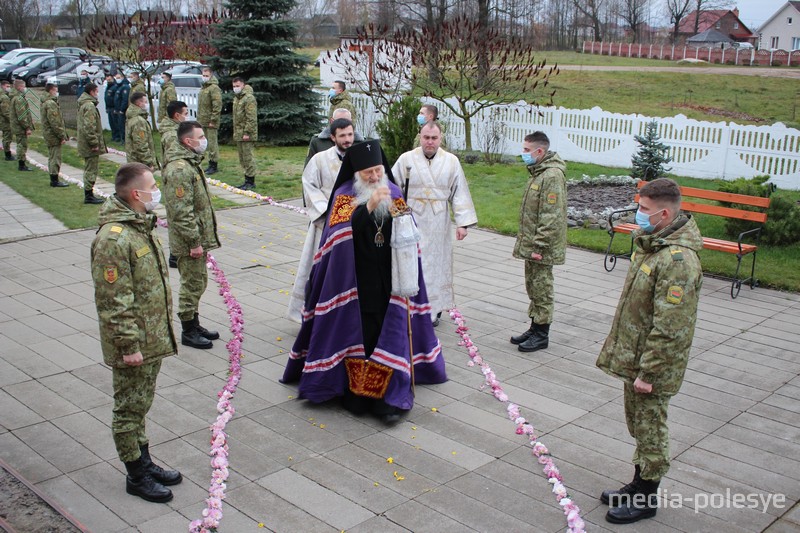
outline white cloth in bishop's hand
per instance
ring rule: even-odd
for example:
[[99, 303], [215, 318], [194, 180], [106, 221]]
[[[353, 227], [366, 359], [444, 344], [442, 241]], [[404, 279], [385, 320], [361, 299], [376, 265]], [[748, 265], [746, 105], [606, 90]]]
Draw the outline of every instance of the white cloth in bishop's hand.
[[420, 239], [420, 234], [413, 218], [410, 214], [393, 217], [391, 242], [392, 254], [392, 294], [403, 297], [415, 296], [419, 291], [418, 243]]
[[325, 214], [330, 196], [342, 163], [335, 146], [329, 149], [314, 155], [306, 166], [302, 176], [303, 192], [310, 221], [286, 315], [290, 319], [298, 322], [302, 322], [302, 313], [305, 297], [305, 289], [319, 244], [325, 220]]
[[421, 146], [400, 156], [392, 169], [393, 175], [402, 188], [409, 177], [408, 203], [412, 209], [421, 237], [422, 268], [425, 284], [433, 314], [452, 308], [455, 304], [453, 289], [453, 236], [455, 229], [452, 225], [450, 215], [451, 208], [456, 227], [468, 227], [477, 224], [477, 217], [465, 177], [458, 158], [440, 148], [431, 160], [426, 159]]

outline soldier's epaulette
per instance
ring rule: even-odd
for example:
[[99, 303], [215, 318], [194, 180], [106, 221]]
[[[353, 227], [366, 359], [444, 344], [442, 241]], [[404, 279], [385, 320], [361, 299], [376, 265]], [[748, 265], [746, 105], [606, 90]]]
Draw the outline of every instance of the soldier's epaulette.
[[115, 241], [119, 239], [120, 236], [124, 229], [122, 226], [116, 225], [111, 225], [111, 226], [108, 233], [108, 239], [113, 240]]
[[683, 261], [684, 259], [682, 250], [679, 248], [674, 246], [670, 246], [670, 251], [673, 261]]

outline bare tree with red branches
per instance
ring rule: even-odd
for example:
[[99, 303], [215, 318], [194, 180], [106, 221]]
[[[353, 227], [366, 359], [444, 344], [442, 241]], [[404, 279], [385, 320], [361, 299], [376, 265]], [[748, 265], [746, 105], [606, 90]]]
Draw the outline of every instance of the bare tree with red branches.
[[194, 15], [186, 19], [179, 19], [172, 15], [163, 15], [159, 13], [142, 16], [107, 16], [103, 24], [92, 29], [86, 36], [86, 45], [88, 49], [107, 55], [126, 68], [140, 72], [146, 85], [151, 112], [151, 120], [155, 120], [153, 112], [151, 79], [147, 74], [172, 59], [199, 60], [216, 54], [214, 48], [209, 44], [212, 37], [213, 25], [219, 21], [218, 13]]
[[547, 89], [551, 77], [559, 73], [558, 65], [546, 66], [546, 60], [537, 61], [532, 46], [517, 38], [506, 37], [497, 30], [467, 17], [457, 17], [444, 23], [435, 31], [406, 29], [395, 31], [391, 39], [399, 46], [411, 51], [411, 79], [416, 92], [439, 101], [464, 121], [466, 149], [472, 150], [472, 117], [493, 106], [523, 101], [528, 112], [538, 108], [541, 102], [551, 106], [555, 91]]

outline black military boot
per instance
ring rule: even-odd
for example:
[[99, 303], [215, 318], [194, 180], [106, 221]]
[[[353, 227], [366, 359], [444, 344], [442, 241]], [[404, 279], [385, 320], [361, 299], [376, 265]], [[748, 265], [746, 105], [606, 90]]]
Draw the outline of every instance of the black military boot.
[[28, 167], [27, 168], [26, 161], [24, 160], [19, 160], [18, 163], [18, 170], [21, 171], [32, 171], [34, 170]]
[[51, 174], [50, 177], [50, 186], [53, 187], [69, 187], [69, 184], [60, 181], [58, 175], [56, 174]]
[[635, 492], [629, 496], [624, 498], [620, 497], [621, 502], [619, 505], [610, 508], [606, 515], [606, 520], [611, 523], [620, 524], [626, 524], [636, 522], [640, 520], [655, 517], [658, 506], [658, 488], [661, 480], [648, 480], [640, 479], [637, 485]]
[[10, 151], [5, 151], [5, 160], [8, 161], [15, 161], [16, 159], [12, 154]]
[[217, 162], [209, 162], [208, 166], [204, 171], [206, 175], [211, 175], [217, 173], [218, 169], [217, 166]]
[[618, 490], [612, 490], [610, 489], [602, 492], [600, 499], [602, 503], [609, 505], [612, 499], [617, 498], [616, 503], [620, 502], [619, 496], [624, 495], [631, 495], [635, 492], [639, 482], [641, 480], [640, 475], [641, 469], [639, 465], [635, 464], [635, 470], [633, 480]]
[[152, 459], [149, 453], [149, 444], [145, 444], [140, 446], [142, 464], [145, 469], [155, 481], [165, 486], [171, 486], [176, 485], [182, 482], [182, 476], [180, 472], [175, 470], [165, 470], [161, 467], [153, 463]]
[[536, 325], [532, 318], [530, 328], [526, 331], [520, 335], [511, 337], [510, 342], [513, 344], [518, 345], [524, 342], [530, 338], [534, 333]]
[[159, 503], [165, 503], [170, 501], [173, 497], [171, 490], [165, 487], [154, 479], [144, 466], [141, 456], [139, 459], [124, 463], [128, 474], [126, 478], [126, 493], [138, 496], [148, 501]]
[[255, 177], [253, 177], [245, 176], [245, 182], [237, 187], [240, 189], [249, 191], [255, 189]]
[[433, 320], [432, 324], [434, 328], [438, 327], [439, 326], [442, 313], [443, 312], [438, 312], [435, 319]]
[[169, 268], [178, 268], [178, 264], [177, 257], [175, 257], [171, 252], [168, 259]]
[[181, 341], [182, 345], [188, 346], [199, 349], [209, 349], [213, 347], [212, 341], [203, 336], [197, 328], [197, 319], [193, 319], [188, 321], [181, 321], [182, 329]]
[[195, 327], [204, 338], [211, 340], [216, 340], [220, 338], [218, 331], [208, 330], [199, 324], [199, 314], [195, 312], [194, 319]]
[[518, 346], [518, 350], [522, 352], [533, 352], [547, 348], [549, 344], [549, 334], [550, 324], [536, 324], [534, 327], [534, 334]]
[[94, 196], [93, 191], [89, 190], [90, 191], [84, 190], [85, 195], [83, 204], [101, 204], [105, 201], [101, 199]]

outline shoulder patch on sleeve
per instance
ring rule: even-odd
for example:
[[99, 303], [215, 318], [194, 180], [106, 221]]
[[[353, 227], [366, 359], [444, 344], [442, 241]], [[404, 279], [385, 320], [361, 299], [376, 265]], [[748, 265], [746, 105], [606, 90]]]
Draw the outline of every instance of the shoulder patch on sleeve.
[[680, 304], [684, 295], [684, 289], [679, 286], [669, 286], [667, 293], [666, 302], [673, 304]]
[[175, 196], [178, 198], [183, 198], [185, 195], [185, 190], [182, 186], [178, 186], [175, 190]]
[[111, 284], [115, 283], [119, 278], [118, 270], [116, 266], [112, 265], [108, 265], [104, 267], [104, 277], [105, 281]]
[[673, 261], [682, 261], [684, 260], [683, 253], [679, 248], [671, 247], [670, 250], [671, 256]]
[[111, 227], [110, 232], [115, 233], [121, 233], [123, 229], [121, 226], [120, 226], [115, 225]]
[[547, 199], [547, 203], [550, 204], [555, 204], [557, 201], [558, 197], [557, 193], [553, 192], [552, 192], [548, 194]]

